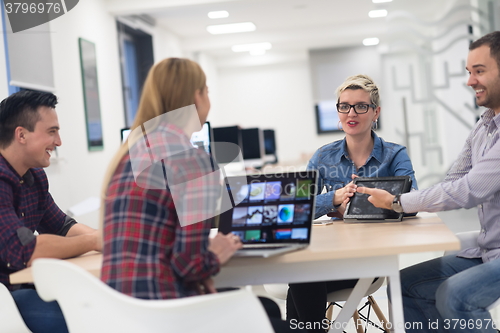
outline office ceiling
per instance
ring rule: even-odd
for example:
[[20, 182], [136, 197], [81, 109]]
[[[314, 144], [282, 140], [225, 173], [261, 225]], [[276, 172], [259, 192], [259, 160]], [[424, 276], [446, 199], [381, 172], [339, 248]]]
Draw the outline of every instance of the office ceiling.
[[[369, 0], [187, 0], [105, 0], [109, 11], [115, 15], [131, 15], [146, 14], [156, 19], [156, 24], [166, 28], [180, 37], [183, 49], [189, 52], [205, 52], [221, 64], [234, 62], [241, 58], [299, 58], [306, 55], [308, 49], [316, 49], [355, 46], [361, 46], [363, 38], [378, 37], [382, 44], [387, 36], [392, 15], [401, 11], [406, 11], [423, 21], [431, 21], [439, 18], [439, 14], [453, 4], [454, 0], [394, 0], [389, 3], [376, 4]], [[206, 31], [207, 25], [244, 22], [253, 22], [256, 26], [256, 31], [222, 35], [212, 35]], [[237, 54], [230, 50], [232, 45], [259, 42], [271, 42], [272, 48], [263, 56], [251, 56], [247, 54]], [[385, 18], [369, 18], [368, 12], [375, 9], [387, 9], [390, 15]], [[210, 19], [207, 15], [209, 11], [227, 10], [230, 17], [219, 19]]]

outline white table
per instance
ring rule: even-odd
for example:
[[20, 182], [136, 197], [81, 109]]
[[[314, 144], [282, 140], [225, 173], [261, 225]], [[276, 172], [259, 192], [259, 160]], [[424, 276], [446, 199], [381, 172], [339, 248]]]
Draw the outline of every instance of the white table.
[[[386, 276], [391, 280], [390, 289], [392, 297], [390, 312], [394, 332], [403, 333], [404, 324], [398, 261], [398, 254], [433, 251], [459, 250], [460, 242], [438, 217], [407, 218], [403, 223], [378, 223], [346, 224], [342, 222], [336, 222], [330, 225], [313, 227], [311, 245], [306, 249], [269, 258], [232, 258], [214, 279], [216, 287], [255, 285], [270, 283], [308, 282], [329, 280], [360, 279], [353, 292], [335, 322], [339, 325], [346, 324], [367, 290], [374, 277]], [[99, 277], [102, 260], [101, 253], [92, 253], [68, 260]], [[32, 282], [31, 267], [10, 275], [11, 284]], [[335, 326], [330, 332], [343, 332], [340, 325], [337, 330]]]
[[459, 249], [460, 243], [455, 236], [438, 217], [421, 218], [407, 218], [401, 223], [371, 223], [349, 224], [338, 222], [324, 226], [313, 226], [311, 245], [307, 249], [269, 258], [232, 258], [215, 278], [215, 287], [223, 287], [241, 285], [256, 285], [270, 283], [308, 282], [329, 280], [360, 279], [348, 301], [337, 318], [331, 332], [342, 332], [342, 325], [346, 325], [374, 278], [384, 276], [389, 278], [391, 296], [390, 315], [393, 331], [400, 333], [404, 332], [404, 324], [399, 272], [398, 255], [404, 253], [453, 250]]

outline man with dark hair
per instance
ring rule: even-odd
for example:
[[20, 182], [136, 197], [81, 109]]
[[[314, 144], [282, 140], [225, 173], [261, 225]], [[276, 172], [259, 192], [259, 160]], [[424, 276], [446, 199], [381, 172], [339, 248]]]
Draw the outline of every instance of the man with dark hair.
[[[500, 297], [500, 133], [499, 129], [500, 125], [500, 31], [494, 31], [471, 44], [466, 67], [470, 76], [467, 84], [474, 89], [477, 105], [488, 107], [470, 134], [462, 151], [447, 175], [444, 181], [424, 190], [410, 192], [396, 197], [383, 190], [358, 187], [357, 191], [371, 195], [368, 200], [378, 207], [409, 213], [421, 211], [433, 212], [463, 208], [471, 208], [477, 206], [481, 229], [477, 247], [465, 249], [456, 255], [449, 255], [409, 267], [401, 271], [401, 279], [405, 320], [415, 327], [421, 322], [425, 332], [497, 332], [487, 308]], [[418, 330], [406, 329], [408, 333]]]
[[55, 108], [58, 99], [53, 94], [29, 91], [22, 91], [9, 96], [0, 103], [0, 282], [8, 287], [28, 328], [33, 332], [67, 332], [67, 328], [60, 309], [56, 302], [47, 303], [40, 299], [32, 285], [12, 285], [8, 282], [10, 274], [30, 266], [35, 258], [67, 258], [79, 255], [92, 250], [101, 250], [101, 242], [96, 230], [75, 221], [60, 210], [48, 191], [48, 180], [43, 168], [50, 166], [50, 156], [56, 147], [61, 145], [58, 120]]

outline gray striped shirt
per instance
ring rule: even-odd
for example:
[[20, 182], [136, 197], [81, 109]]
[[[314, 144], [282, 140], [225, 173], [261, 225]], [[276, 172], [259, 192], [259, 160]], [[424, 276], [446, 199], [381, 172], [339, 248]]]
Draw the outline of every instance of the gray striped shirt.
[[461, 250], [459, 256], [469, 258], [481, 258], [485, 262], [496, 259], [500, 257], [500, 144], [498, 127], [500, 129], [500, 114], [495, 116], [494, 111], [490, 109], [484, 112], [467, 139], [465, 145], [458, 158], [448, 173], [444, 181], [424, 190], [416, 191], [402, 195], [401, 203], [406, 213], [420, 211], [435, 212], [463, 208], [471, 208], [477, 205], [481, 231], [478, 240], [479, 247]]

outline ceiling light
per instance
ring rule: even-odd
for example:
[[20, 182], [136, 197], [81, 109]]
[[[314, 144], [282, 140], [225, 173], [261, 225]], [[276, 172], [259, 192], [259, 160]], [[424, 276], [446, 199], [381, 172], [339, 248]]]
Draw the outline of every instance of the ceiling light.
[[394, 0], [372, 0], [373, 3], [384, 3], [391, 2]]
[[234, 52], [250, 52], [258, 50], [268, 50], [272, 48], [272, 44], [268, 42], [265, 42], [261, 43], [241, 44], [231, 46]]
[[383, 9], [379, 10], [373, 10], [368, 13], [369, 17], [374, 18], [380, 17], [384, 17], [387, 16], [387, 10]]
[[253, 56], [263, 55], [267, 52], [266, 51], [265, 49], [253, 49], [255, 50], [251, 50], [250, 49], [249, 54]]
[[379, 44], [379, 39], [377, 38], [365, 38], [363, 41], [363, 45], [368, 46], [375, 45]]
[[229, 13], [226, 11], [212, 11], [208, 13], [208, 17], [211, 19], [225, 18], [229, 16]]
[[254, 31], [256, 30], [256, 27], [254, 23], [250, 22], [245, 22], [241, 23], [225, 24], [215, 25], [211, 25], [207, 27], [207, 31], [212, 34], [221, 34], [236, 33]]

